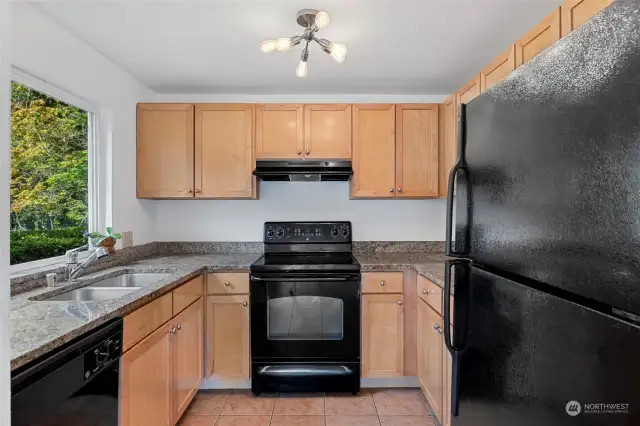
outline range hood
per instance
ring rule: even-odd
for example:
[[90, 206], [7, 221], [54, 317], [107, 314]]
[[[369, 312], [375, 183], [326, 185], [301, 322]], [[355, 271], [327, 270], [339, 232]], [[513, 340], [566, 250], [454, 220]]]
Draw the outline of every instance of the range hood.
[[353, 174], [352, 163], [347, 160], [260, 160], [256, 162], [256, 168], [252, 173], [259, 179], [265, 181], [289, 181], [293, 182], [300, 181], [310, 182], [327, 181], [348, 181]]

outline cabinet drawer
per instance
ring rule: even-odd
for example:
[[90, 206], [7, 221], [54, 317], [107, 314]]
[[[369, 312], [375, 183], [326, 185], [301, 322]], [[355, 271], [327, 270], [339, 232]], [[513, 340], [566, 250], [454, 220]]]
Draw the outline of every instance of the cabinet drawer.
[[184, 284], [173, 291], [173, 315], [176, 315], [190, 305], [199, 298], [203, 296], [203, 277], [201, 275]]
[[403, 272], [370, 272], [362, 274], [362, 293], [403, 293]]
[[426, 302], [435, 310], [441, 315], [443, 315], [443, 289], [439, 286], [420, 275], [418, 275], [417, 292], [418, 296]]
[[171, 319], [172, 315], [172, 307], [173, 293], [168, 293], [124, 317], [123, 324], [123, 352], [127, 350], [153, 332], [163, 324]]
[[208, 294], [249, 294], [249, 273], [213, 273], [208, 275], [207, 280]]

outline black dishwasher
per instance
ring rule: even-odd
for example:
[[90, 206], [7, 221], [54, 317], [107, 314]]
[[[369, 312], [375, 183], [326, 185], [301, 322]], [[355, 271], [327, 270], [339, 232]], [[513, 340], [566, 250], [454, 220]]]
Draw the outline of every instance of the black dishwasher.
[[72, 341], [61, 348], [13, 372], [11, 380], [11, 426], [118, 426], [119, 367], [122, 350], [122, 319], [116, 319]]

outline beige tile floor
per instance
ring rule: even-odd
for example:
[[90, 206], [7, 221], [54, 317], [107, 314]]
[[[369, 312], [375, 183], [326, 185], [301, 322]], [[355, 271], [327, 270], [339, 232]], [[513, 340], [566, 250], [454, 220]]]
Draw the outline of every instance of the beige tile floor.
[[424, 399], [417, 389], [382, 389], [378, 390], [365, 390], [358, 396], [335, 394], [326, 394], [293, 395], [285, 394], [255, 397], [248, 391], [201, 391], [192, 402], [179, 426], [407, 426], [435, 426], [434, 422], [430, 416]]

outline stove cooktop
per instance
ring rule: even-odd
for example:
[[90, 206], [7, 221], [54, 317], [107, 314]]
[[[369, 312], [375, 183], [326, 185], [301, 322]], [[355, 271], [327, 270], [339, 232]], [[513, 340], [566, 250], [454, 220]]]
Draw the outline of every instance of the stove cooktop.
[[360, 265], [351, 253], [344, 252], [342, 253], [304, 253], [306, 254], [294, 253], [266, 254], [262, 256], [255, 262], [251, 266], [251, 272], [285, 272], [289, 271], [312, 272], [360, 272]]

